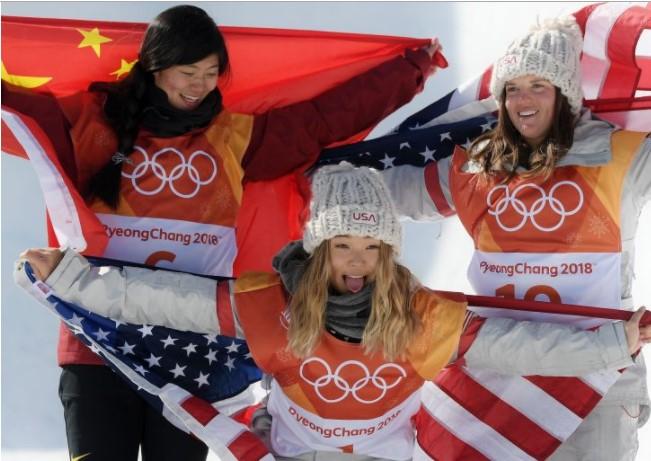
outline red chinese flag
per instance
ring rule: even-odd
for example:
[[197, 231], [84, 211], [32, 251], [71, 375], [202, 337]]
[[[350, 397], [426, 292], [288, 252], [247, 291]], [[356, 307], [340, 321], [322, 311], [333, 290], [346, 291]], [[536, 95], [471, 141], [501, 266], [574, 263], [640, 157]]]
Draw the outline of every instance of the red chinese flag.
[[[406, 49], [424, 46], [429, 40], [385, 36], [291, 30], [234, 27], [219, 27], [225, 37], [231, 61], [231, 71], [218, 82], [227, 108], [235, 112], [258, 113], [310, 98], [401, 53]], [[60, 97], [86, 89], [91, 81], [114, 81], [124, 77], [135, 62], [146, 24], [100, 21], [6, 17], [2, 18], [2, 80]], [[238, 224], [238, 255], [235, 271], [269, 269], [272, 256], [290, 239], [299, 238], [302, 230], [299, 216], [304, 208], [306, 186], [301, 172], [269, 182], [246, 184]], [[11, 144], [12, 137], [3, 137], [3, 151], [20, 155], [20, 150]], [[367, 133], [360, 133], [348, 141], [360, 140]]]

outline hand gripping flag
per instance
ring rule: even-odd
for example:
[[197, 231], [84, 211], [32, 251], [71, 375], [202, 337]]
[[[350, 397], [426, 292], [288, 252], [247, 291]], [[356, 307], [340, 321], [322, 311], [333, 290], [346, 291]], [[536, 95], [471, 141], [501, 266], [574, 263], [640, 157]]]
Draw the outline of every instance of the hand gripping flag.
[[[231, 71], [218, 82], [226, 107], [232, 111], [255, 114], [311, 98], [402, 53], [407, 49], [426, 45], [430, 40], [371, 35], [257, 28], [221, 27], [229, 50]], [[28, 18], [2, 16], [2, 81], [27, 88], [32, 91], [62, 97], [86, 90], [91, 81], [115, 81], [125, 76], [134, 64], [146, 24], [99, 21]], [[288, 241], [300, 237], [302, 227], [299, 218], [304, 207], [306, 186], [301, 172], [271, 181], [250, 182], [246, 184], [237, 223], [239, 251], [234, 272], [239, 273], [245, 270], [269, 270], [273, 255]], [[61, 209], [48, 207], [49, 217], [58, 222], [70, 219], [82, 222], [82, 239], [74, 240], [74, 248], [100, 257], [102, 252], [90, 251], [104, 248], [106, 238], [84, 228], [87, 220], [74, 215], [87, 214], [79, 200], [62, 217], [55, 217]], [[29, 146], [14, 142], [17, 137], [3, 116], [2, 148], [4, 152], [25, 156]], [[38, 173], [45, 197], [53, 192], [50, 186], [69, 182], [59, 177], [42, 176]], [[51, 235], [50, 244], [55, 245], [73, 240], [63, 236], [61, 227], [56, 225], [57, 231]], [[45, 148], [40, 134], [38, 139], [46, 155], [56, 154], [54, 150]], [[360, 133], [350, 140], [361, 140], [367, 133]]]
[[233, 336], [200, 334], [180, 331], [158, 326], [128, 324], [97, 315], [81, 307], [61, 299], [44, 283], [36, 279], [28, 263], [21, 263], [21, 267], [15, 272], [16, 282], [48, 309], [60, 318], [73, 333], [96, 353], [142, 397], [177, 427], [198, 437], [223, 460], [240, 460], [253, 461], [273, 459], [264, 445], [245, 425], [230, 417], [259, 402], [265, 395], [259, 384], [261, 373], [251, 358], [246, 342]]

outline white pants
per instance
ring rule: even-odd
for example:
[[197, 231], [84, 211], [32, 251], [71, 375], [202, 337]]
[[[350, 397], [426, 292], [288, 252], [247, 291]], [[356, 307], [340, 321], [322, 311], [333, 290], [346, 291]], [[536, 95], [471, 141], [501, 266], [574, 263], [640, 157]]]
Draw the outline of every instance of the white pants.
[[611, 405], [598, 405], [588, 416], [570, 438], [557, 449], [547, 461], [635, 461], [636, 454], [638, 449], [638, 439], [637, 435], [638, 423], [647, 419], [641, 415], [642, 410], [647, 411], [649, 409], [638, 405]]

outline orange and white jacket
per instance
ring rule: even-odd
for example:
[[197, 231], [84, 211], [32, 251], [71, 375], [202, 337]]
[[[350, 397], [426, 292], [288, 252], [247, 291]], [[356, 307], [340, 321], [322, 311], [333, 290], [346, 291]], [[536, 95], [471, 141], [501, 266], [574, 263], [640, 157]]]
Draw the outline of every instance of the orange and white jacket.
[[[651, 197], [651, 141], [647, 133], [618, 130], [608, 123], [593, 118], [586, 110], [576, 126], [573, 145], [567, 154], [560, 160], [551, 177], [545, 181], [516, 177], [504, 185], [498, 180], [480, 181], [478, 166], [469, 160], [466, 152], [458, 147], [452, 156], [422, 168], [406, 166], [382, 171], [399, 213], [417, 220], [436, 220], [456, 214], [473, 241], [475, 250], [468, 269], [469, 280], [477, 294], [602, 307], [632, 308], [631, 287], [634, 263], [634, 243], [640, 211]], [[640, 353], [635, 366], [628, 369], [603, 399], [618, 404], [629, 403], [649, 405], [644, 359]], [[572, 324], [586, 328], [597, 326], [602, 320], [577, 318]], [[485, 311], [477, 310], [482, 315], [492, 315]]]

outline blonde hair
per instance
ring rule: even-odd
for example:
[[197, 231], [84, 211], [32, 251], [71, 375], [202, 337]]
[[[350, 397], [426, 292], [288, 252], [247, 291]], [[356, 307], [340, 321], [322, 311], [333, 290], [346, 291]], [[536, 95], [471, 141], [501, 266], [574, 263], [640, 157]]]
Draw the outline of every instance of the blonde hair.
[[[381, 241], [375, 277], [375, 283], [371, 298], [371, 314], [363, 334], [361, 343], [367, 354], [381, 352], [389, 360], [404, 356], [408, 345], [420, 326], [418, 321], [411, 308], [411, 296], [419, 284], [408, 270], [395, 261], [392, 247]], [[306, 269], [289, 303], [290, 319], [288, 333], [288, 349], [298, 357], [303, 358], [309, 355], [317, 345], [325, 329], [326, 307], [330, 277], [330, 261], [329, 240], [325, 240], [316, 248], [308, 261]]]
[[517, 167], [526, 159], [528, 167], [519, 177], [529, 179], [537, 177], [547, 180], [552, 174], [559, 160], [568, 152], [572, 145], [574, 136], [575, 118], [567, 99], [556, 86], [556, 93], [553, 122], [549, 132], [541, 144], [533, 149], [529, 146], [513, 124], [507, 112], [505, 104], [506, 98], [504, 89], [499, 104], [498, 123], [495, 129], [477, 138], [469, 148], [470, 159], [479, 164], [481, 169], [480, 175], [482, 179], [487, 180], [494, 175], [503, 177], [502, 183], [507, 183], [515, 176]]

